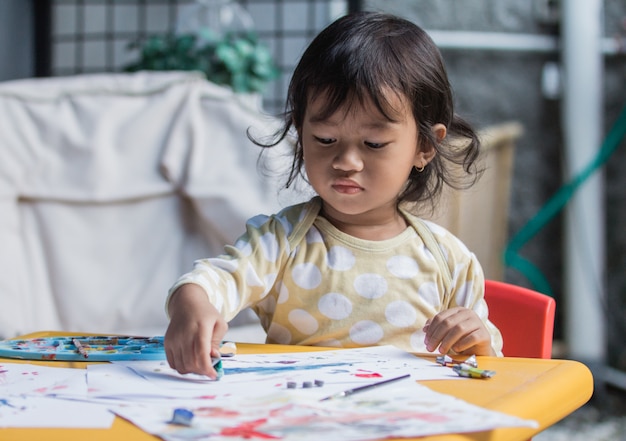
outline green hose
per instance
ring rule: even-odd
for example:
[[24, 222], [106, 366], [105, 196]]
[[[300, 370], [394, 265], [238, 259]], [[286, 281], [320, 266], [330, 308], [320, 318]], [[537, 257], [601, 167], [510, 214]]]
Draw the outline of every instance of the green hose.
[[526, 277], [537, 291], [553, 296], [552, 290], [546, 278], [534, 264], [520, 255], [519, 250], [539, 232], [567, 203], [582, 184], [599, 168], [607, 162], [626, 135], [626, 105], [609, 132], [597, 154], [581, 172], [568, 182], [562, 185], [559, 189], [540, 209], [511, 239], [505, 248], [503, 256], [505, 266], [518, 270]]

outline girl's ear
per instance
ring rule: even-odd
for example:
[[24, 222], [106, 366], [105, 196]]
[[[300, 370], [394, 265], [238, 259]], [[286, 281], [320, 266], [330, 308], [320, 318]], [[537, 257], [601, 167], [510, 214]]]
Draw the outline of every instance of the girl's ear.
[[[416, 157], [415, 165], [418, 169], [422, 169], [429, 164], [431, 160], [435, 157], [436, 153], [435, 147], [429, 143], [422, 143], [419, 147]], [[445, 138], [447, 134], [447, 130], [444, 124], [439, 123], [432, 126], [431, 130], [434, 136], [437, 143], [441, 142]]]
[[447, 135], [447, 130], [444, 124], [439, 123], [434, 125], [431, 129], [431, 130], [435, 136], [437, 142], [442, 142], [445, 138]]

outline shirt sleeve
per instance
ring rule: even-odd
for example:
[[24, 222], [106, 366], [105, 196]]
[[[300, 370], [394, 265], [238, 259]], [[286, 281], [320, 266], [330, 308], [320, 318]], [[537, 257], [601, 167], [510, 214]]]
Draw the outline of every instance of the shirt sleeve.
[[287, 217], [280, 214], [272, 216], [261, 215], [251, 218], [246, 224], [246, 232], [231, 246], [226, 246], [223, 254], [217, 257], [196, 260], [192, 271], [181, 276], [170, 289], [166, 302], [166, 312], [172, 294], [182, 285], [192, 283], [201, 287], [206, 293], [210, 301], [227, 321], [231, 320], [239, 311], [260, 301], [268, 295], [276, 280], [285, 258], [290, 253], [287, 233], [291, 230]]
[[450, 240], [447, 244], [448, 263], [451, 265], [452, 275], [452, 284], [448, 301], [448, 308], [459, 306], [465, 307], [474, 311], [483, 322], [491, 336], [491, 343], [492, 347], [498, 356], [503, 356], [502, 350], [503, 342], [501, 334], [499, 330], [488, 318], [488, 307], [484, 297], [484, 274], [481, 266], [476, 256], [468, 250], [466, 246], [457, 238], [450, 234], [449, 235]]

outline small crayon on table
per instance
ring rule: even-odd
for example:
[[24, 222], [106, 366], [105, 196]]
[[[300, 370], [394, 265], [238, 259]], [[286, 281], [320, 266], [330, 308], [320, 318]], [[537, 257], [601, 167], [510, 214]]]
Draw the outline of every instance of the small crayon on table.
[[487, 370], [476, 368], [466, 364], [462, 363], [451, 367], [459, 376], [473, 378], [490, 378], [495, 375], [496, 372], [492, 370]]
[[187, 409], [182, 408], [178, 408], [174, 410], [172, 418], [168, 423], [171, 424], [187, 426], [191, 426], [191, 423], [194, 416], [193, 412]]

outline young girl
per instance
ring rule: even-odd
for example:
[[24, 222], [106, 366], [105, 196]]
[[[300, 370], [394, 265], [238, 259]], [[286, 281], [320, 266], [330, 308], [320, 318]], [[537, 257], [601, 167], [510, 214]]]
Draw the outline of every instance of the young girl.
[[[289, 207], [272, 216], [257, 216], [248, 221], [245, 234], [221, 256], [197, 261], [192, 272], [181, 277], [171, 289], [166, 308], [171, 320], [164, 340], [169, 365], [182, 373], [192, 372], [216, 377], [209, 357], [215, 356], [230, 319], [250, 305], [259, 316], [269, 343], [346, 347], [391, 344], [411, 352], [431, 352], [488, 355], [501, 355], [501, 333], [488, 321], [481, 267], [473, 254], [449, 232], [408, 212], [407, 206], [434, 201], [443, 184], [456, 185], [449, 170], [457, 163], [472, 178], [479, 145], [475, 132], [453, 113], [452, 93], [439, 51], [422, 29], [403, 19], [379, 13], [358, 13], [342, 17], [320, 33], [305, 52], [294, 73], [289, 88], [283, 139], [293, 127], [297, 133], [294, 161], [287, 186], [301, 173], [318, 195], [306, 203]], [[458, 148], [445, 140], [457, 136], [467, 140]]]

